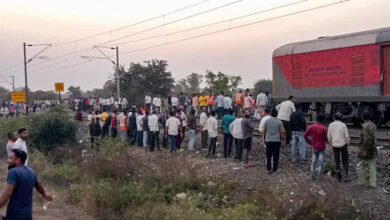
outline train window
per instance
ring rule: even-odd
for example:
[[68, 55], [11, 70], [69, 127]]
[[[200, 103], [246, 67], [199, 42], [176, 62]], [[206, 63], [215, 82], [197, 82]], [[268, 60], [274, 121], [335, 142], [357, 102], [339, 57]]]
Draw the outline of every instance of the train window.
[[352, 78], [352, 82], [351, 80], [352, 86], [360, 87], [358, 86], [364, 86], [365, 73], [364, 68], [365, 70], [365, 65], [364, 60], [365, 62], [365, 57], [363, 53], [361, 54], [353, 54], [351, 58]]

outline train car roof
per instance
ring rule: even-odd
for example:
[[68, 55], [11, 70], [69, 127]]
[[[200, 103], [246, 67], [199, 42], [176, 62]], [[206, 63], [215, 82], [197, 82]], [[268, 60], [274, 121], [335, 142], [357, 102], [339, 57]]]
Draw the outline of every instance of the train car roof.
[[287, 55], [318, 51], [332, 49], [348, 47], [362, 45], [380, 43], [386, 42], [390, 41], [390, 27], [384, 28], [365, 31], [347, 34], [332, 36], [321, 37], [317, 39], [313, 40], [306, 41], [293, 43], [281, 46], [274, 51], [273, 57], [283, 56]]

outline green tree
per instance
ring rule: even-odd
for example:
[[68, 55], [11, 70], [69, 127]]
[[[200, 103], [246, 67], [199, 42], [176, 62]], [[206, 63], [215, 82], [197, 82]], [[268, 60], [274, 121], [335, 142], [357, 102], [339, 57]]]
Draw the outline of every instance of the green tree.
[[224, 73], [220, 72], [219, 71], [217, 75], [211, 71], [207, 70], [205, 75], [207, 87], [206, 90], [208, 93], [212, 93], [217, 94], [220, 92], [229, 93], [231, 93], [235, 91], [241, 83], [242, 77], [240, 76], [230, 76]]
[[58, 98], [58, 94], [53, 92], [54, 91], [49, 91], [37, 90], [39, 91], [31, 92], [29, 94], [31, 100], [47, 100], [56, 99]]
[[186, 79], [182, 79], [180, 80], [174, 85], [173, 92], [176, 94], [180, 94], [180, 92], [184, 92], [186, 93], [189, 89], [188, 84]]
[[186, 80], [187, 88], [186, 93], [189, 94], [199, 93], [201, 89], [200, 90], [200, 85], [203, 81], [203, 75], [201, 75], [197, 73], [193, 73], [188, 76], [187, 76], [185, 80]]
[[264, 92], [267, 91], [272, 94], [272, 80], [264, 79], [260, 79], [262, 80], [259, 80], [254, 84], [253, 93], [257, 94], [260, 90]]
[[68, 91], [70, 98], [81, 98], [82, 94], [82, 92], [80, 88], [80, 86], [70, 86], [68, 89]]
[[[167, 71], [168, 66], [167, 61], [154, 59], [155, 60], [146, 61], [143, 63], [131, 63], [129, 69], [126, 69], [123, 67], [120, 68], [120, 82], [121, 96], [126, 98], [130, 105], [140, 105], [144, 104], [144, 98], [146, 94], [151, 94], [149, 95], [155, 96], [159, 95], [165, 98], [173, 89], [175, 80], [172, 76], [171, 72]], [[109, 91], [111, 95], [112, 94], [116, 94], [116, 84], [115, 79], [109, 79], [104, 86], [105, 91]]]
[[0, 86], [0, 100], [10, 100], [10, 92], [9, 90], [5, 88]]

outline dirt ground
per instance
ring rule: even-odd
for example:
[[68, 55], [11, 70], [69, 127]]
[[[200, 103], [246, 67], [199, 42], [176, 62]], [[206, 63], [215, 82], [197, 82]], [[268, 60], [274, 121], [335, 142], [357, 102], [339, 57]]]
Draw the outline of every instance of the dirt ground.
[[[302, 194], [309, 192], [313, 195], [314, 199], [328, 199], [331, 197], [337, 196], [344, 199], [358, 211], [363, 211], [369, 213], [371, 219], [390, 219], [390, 210], [389, 201], [390, 195], [383, 193], [382, 187], [390, 183], [390, 164], [387, 157], [387, 151], [378, 151], [377, 169], [378, 173], [378, 187], [375, 189], [357, 185], [355, 167], [357, 159], [356, 147], [352, 146], [349, 148], [350, 162], [350, 170], [352, 181], [339, 183], [334, 177], [326, 175], [319, 180], [311, 181], [310, 174], [311, 148], [307, 145], [306, 152], [307, 163], [301, 164], [294, 164], [290, 163], [290, 149], [286, 147], [281, 149], [279, 168], [277, 172], [270, 175], [266, 173], [265, 149], [260, 138], [256, 136], [253, 140], [250, 162], [253, 166], [247, 169], [243, 168], [243, 163], [230, 158], [223, 158], [223, 138], [218, 136], [217, 151], [217, 158], [206, 158], [207, 150], [200, 150], [200, 135], [198, 132], [195, 145], [196, 150], [191, 152], [186, 150], [188, 141], [188, 134], [187, 133], [181, 148], [183, 150], [176, 153], [184, 155], [184, 158], [200, 167], [201, 171], [210, 181], [222, 179], [240, 182], [241, 184], [236, 193], [237, 195], [243, 192], [249, 193], [254, 192], [259, 188], [271, 188], [281, 202], [283, 200], [292, 211], [296, 205], [304, 203]], [[82, 212], [75, 207], [70, 206], [60, 206], [61, 202], [53, 202], [46, 211], [43, 208], [44, 203], [43, 199], [35, 195], [33, 212], [35, 219], [93, 219], [82, 214]], [[168, 149], [164, 149], [161, 151], [147, 152], [142, 148], [132, 147], [128, 149], [141, 157], [147, 167], [155, 157], [159, 157], [168, 158], [172, 156]], [[78, 133], [83, 135], [78, 139], [88, 146], [88, 139], [85, 134], [86, 128], [83, 124]], [[333, 164], [333, 158], [331, 149], [327, 148], [326, 161]], [[5, 184], [5, 176], [1, 175], [0, 181]], [[233, 144], [233, 157], [235, 153]], [[0, 184], [3, 189], [4, 185]]]

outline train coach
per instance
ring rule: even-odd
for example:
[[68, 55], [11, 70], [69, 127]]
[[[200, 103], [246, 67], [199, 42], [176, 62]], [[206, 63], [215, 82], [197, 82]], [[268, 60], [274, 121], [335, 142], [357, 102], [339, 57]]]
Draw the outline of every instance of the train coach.
[[297, 102], [302, 103], [305, 109], [329, 115], [339, 112], [343, 114], [343, 120], [347, 122], [358, 123], [361, 115], [365, 111], [369, 112], [375, 124], [390, 125], [390, 28], [383, 28], [374, 30], [329, 37], [321, 37], [315, 40], [287, 44], [276, 49], [273, 54], [273, 96], [277, 102], [285, 100], [289, 95], [294, 95]]

